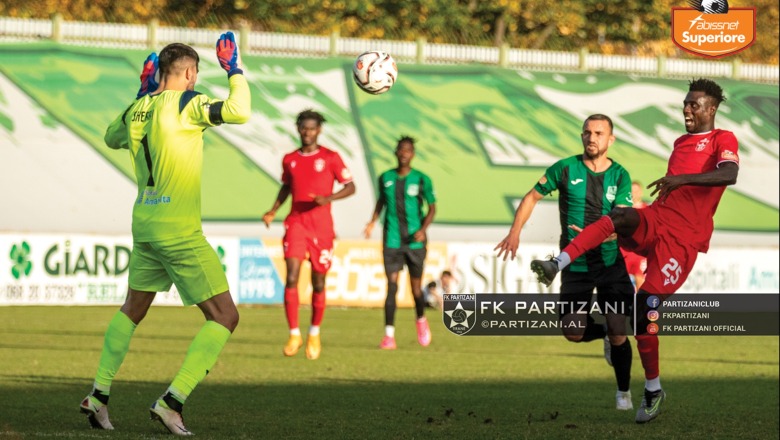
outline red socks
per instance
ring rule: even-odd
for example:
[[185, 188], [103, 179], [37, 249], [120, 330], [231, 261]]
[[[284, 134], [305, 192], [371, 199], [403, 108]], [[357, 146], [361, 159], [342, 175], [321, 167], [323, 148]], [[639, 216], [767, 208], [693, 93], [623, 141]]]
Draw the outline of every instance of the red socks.
[[637, 335], [636, 337], [638, 350], [645, 373], [646, 379], [653, 379], [658, 377], [660, 373], [659, 364], [659, 340], [657, 335]]
[[321, 324], [324, 314], [326, 301], [325, 290], [319, 292], [312, 292], [312, 317], [311, 324], [314, 326], [318, 326]]
[[299, 301], [298, 288], [285, 288], [284, 297], [284, 306], [289, 328], [292, 329], [299, 327], [298, 318]]
[[614, 224], [609, 216], [603, 215], [600, 219], [584, 228], [562, 251], [568, 254], [572, 262], [589, 250], [597, 247], [606, 239], [615, 232]]
[[[299, 296], [297, 288], [285, 288], [284, 299], [285, 311], [289, 329], [299, 328]], [[311, 301], [312, 311], [312, 316], [311, 325], [319, 326], [322, 321], [325, 309], [326, 300], [325, 299], [325, 290], [321, 292], [313, 292]]]

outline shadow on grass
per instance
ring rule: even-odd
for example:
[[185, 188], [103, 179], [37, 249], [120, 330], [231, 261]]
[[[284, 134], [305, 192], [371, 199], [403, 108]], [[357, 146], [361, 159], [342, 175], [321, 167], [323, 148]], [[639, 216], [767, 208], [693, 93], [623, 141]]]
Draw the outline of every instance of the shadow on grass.
[[[669, 380], [664, 384], [669, 397], [658, 420], [646, 425], [635, 425], [633, 411], [614, 410], [614, 390], [611, 383], [578, 381], [410, 383], [362, 380], [324, 379], [309, 385], [279, 384], [236, 386], [204, 382], [188, 400], [184, 414], [187, 425], [201, 439], [224, 439], [287, 438], [302, 439], [525, 438], [652, 438], [675, 439], [778, 438], [778, 381], [774, 379], [732, 379], [716, 381]], [[91, 431], [84, 416], [78, 412], [77, 404], [88, 390], [82, 380], [40, 376], [7, 376], [0, 388], [0, 438], [69, 437], [94, 437], [120, 439], [168, 437], [167, 431], [148, 420], [148, 408], [168, 384], [144, 382], [117, 382], [113, 385], [110, 411], [115, 432]], [[635, 381], [633, 403], [638, 408], [642, 382]]]

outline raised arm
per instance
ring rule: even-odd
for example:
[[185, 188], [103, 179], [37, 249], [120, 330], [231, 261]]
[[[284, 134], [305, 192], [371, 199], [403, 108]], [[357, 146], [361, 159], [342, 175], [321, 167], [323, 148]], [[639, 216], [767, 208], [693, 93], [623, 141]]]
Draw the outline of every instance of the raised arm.
[[517, 249], [519, 245], [522, 228], [529, 218], [539, 200], [545, 197], [533, 187], [523, 198], [517, 209], [513, 223], [508, 234], [493, 250], [498, 250], [497, 256], [506, 260], [508, 256], [511, 260], [515, 258]]
[[222, 123], [241, 124], [247, 122], [251, 114], [251, 96], [248, 84], [244, 76], [240, 63], [239, 51], [233, 32], [228, 32], [221, 35], [216, 44], [216, 53], [221, 66], [228, 73], [230, 92], [227, 100], [211, 102], [210, 111], [211, 120], [216, 126]]
[[[155, 91], [159, 88], [159, 74], [158, 57], [156, 52], [151, 52], [144, 61], [140, 77], [140, 86], [135, 99], [139, 99], [146, 95]], [[129, 143], [126, 125], [124, 121], [125, 116], [130, 107], [129, 107], [113, 121], [108, 127], [104, 137], [104, 141], [109, 148], [116, 149], [129, 149]]]

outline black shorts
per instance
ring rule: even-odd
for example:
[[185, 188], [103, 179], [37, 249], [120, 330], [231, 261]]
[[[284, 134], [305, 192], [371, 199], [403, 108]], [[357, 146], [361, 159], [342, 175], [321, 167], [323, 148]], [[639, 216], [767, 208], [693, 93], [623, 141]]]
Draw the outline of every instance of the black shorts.
[[410, 277], [415, 278], [421, 278], [423, 274], [424, 264], [427, 252], [427, 248], [415, 249], [410, 249], [406, 246], [401, 248], [384, 248], [383, 253], [385, 272], [388, 274], [401, 271], [405, 263], [408, 268]]
[[591, 303], [594, 289], [596, 288], [598, 309], [604, 313], [614, 313], [632, 316], [633, 299], [635, 290], [622, 259], [618, 259], [615, 264], [593, 272], [574, 272], [567, 270], [561, 272], [561, 288], [560, 301], [567, 303], [560, 307], [559, 312], [560, 316], [577, 311], [582, 311], [582, 304], [587, 303], [587, 310], [591, 310]]

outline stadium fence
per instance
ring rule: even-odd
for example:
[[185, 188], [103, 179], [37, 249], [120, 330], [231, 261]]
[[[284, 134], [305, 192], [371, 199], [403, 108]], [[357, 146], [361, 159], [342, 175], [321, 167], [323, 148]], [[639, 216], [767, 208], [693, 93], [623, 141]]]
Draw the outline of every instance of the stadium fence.
[[[740, 80], [776, 84], [780, 83], [780, 72], [777, 65], [743, 63], [737, 58], [727, 61], [678, 59], [663, 57], [645, 57], [595, 54], [583, 49], [578, 52], [536, 50], [513, 48], [505, 44], [499, 47], [429, 43], [422, 37], [414, 41], [380, 40], [353, 38], [341, 38], [337, 31], [328, 36], [319, 36], [285, 33], [252, 31], [247, 25], [238, 29], [240, 47], [244, 53], [255, 55], [272, 55], [290, 57], [310, 57], [355, 56], [367, 49], [380, 49], [391, 53], [397, 61], [422, 64], [453, 64], [476, 63], [514, 69], [556, 71], [605, 71], [650, 77], [677, 78], [696, 76], [722, 77]], [[135, 49], [156, 49], [173, 42], [183, 42], [196, 47], [211, 47], [214, 43], [214, 29], [161, 26], [156, 19], [144, 24], [99, 23], [76, 21], [65, 21], [57, 13], [50, 20], [0, 17], [0, 41], [26, 41], [49, 40], [64, 44]]]

